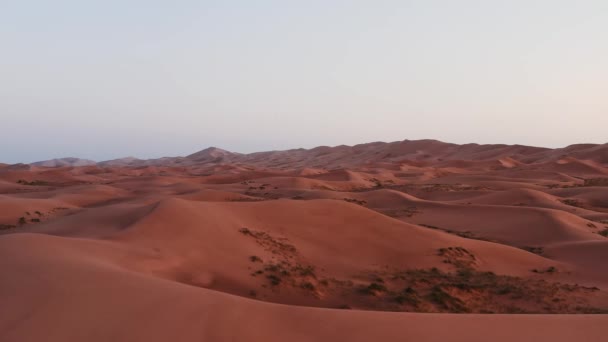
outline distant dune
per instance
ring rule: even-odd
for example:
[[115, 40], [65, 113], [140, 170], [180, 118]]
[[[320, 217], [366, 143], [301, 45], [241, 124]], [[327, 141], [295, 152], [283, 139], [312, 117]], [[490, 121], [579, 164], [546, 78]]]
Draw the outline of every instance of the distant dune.
[[608, 170], [607, 145], [580, 144], [558, 149], [511, 145], [448, 144], [434, 140], [406, 141], [240, 154], [213, 147], [187, 156], [144, 160], [131, 157], [101, 162], [70, 158], [15, 165], [0, 165], [0, 341], [405, 341], [604, 341], [608, 332]]
[[[473, 161], [480, 164], [491, 162], [506, 168], [516, 167], [520, 163], [527, 164], [549, 162], [556, 162], [567, 156], [572, 158], [572, 162], [576, 163], [582, 160], [593, 163], [608, 164], [608, 144], [579, 144], [557, 149], [542, 148], [529, 146], [496, 144], [490, 145], [468, 144], [461, 145], [441, 142], [436, 140], [405, 140], [390, 143], [378, 142], [350, 146], [342, 145], [334, 147], [322, 146], [310, 149], [301, 149], [261, 152], [246, 154], [235, 153], [215, 147], [210, 147], [184, 157], [167, 157], [145, 160], [129, 157], [100, 162], [99, 166], [189, 166], [212, 163], [240, 163], [261, 167], [284, 168], [337, 168], [358, 166], [363, 163], [396, 162], [421, 162], [427, 165], [447, 165], [446, 161], [458, 162]], [[72, 158], [64, 158], [33, 163], [30, 165], [50, 167], [95, 165], [94, 161]]]
[[95, 165], [96, 163], [95, 161], [84, 159], [77, 158], [73, 158], [69, 157], [70, 158], [65, 158], [55, 159], [37, 162], [31, 164], [31, 165], [43, 167], [58, 167], [73, 166], [75, 167], [80, 166]]

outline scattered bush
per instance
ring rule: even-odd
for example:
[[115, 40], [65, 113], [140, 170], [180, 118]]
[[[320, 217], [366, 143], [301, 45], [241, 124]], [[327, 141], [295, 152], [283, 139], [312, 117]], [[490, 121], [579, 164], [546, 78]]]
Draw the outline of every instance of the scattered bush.
[[543, 247], [523, 246], [525, 247], [521, 247], [521, 249], [522, 249], [535, 254], [541, 255], [545, 252], [544, 251]]
[[272, 275], [267, 275], [267, 279], [270, 281], [271, 285], [276, 286], [280, 284], [281, 282], [281, 278], [277, 277], [279, 276], [274, 275], [270, 274]]
[[313, 291], [315, 290], [315, 286], [310, 282], [305, 282], [301, 284], [301, 288], [305, 289], [306, 290]]
[[386, 292], [387, 290], [386, 286], [385, 285], [374, 282], [371, 283], [371, 284], [366, 287], [360, 288], [360, 292], [367, 295], [375, 295], [379, 293]]
[[44, 186], [49, 185], [49, 183], [45, 181], [37, 180], [35, 180], [31, 182], [26, 181], [26, 180], [21, 179], [17, 181], [18, 184], [34, 186]]
[[250, 256], [249, 258], [251, 262], [263, 262], [261, 258], [257, 256], [253, 255], [255, 256]]

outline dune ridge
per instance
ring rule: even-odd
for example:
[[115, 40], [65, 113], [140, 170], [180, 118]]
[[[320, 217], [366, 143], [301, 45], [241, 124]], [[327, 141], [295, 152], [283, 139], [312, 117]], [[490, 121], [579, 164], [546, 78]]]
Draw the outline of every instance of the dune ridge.
[[608, 254], [608, 145], [580, 144], [558, 149], [511, 145], [448, 144], [434, 140], [406, 141], [240, 154], [213, 147], [186, 156], [144, 160], [131, 157], [92, 164], [75, 159], [15, 165], [0, 164], [0, 307], [0, 341], [165, 341], [170, 339], [184, 341], [368, 341], [372, 339], [442, 341], [539, 341], [603, 341], [608, 330], [608, 272], [604, 261]]

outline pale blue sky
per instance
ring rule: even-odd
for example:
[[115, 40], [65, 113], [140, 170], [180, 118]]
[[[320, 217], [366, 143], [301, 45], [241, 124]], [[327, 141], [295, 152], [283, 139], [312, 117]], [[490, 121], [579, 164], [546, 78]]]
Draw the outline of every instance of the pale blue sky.
[[445, 1], [431, 0], [409, 1], [271, 1], [37, 0], [0, 0], [0, 162], [24, 162], [68, 156], [102, 160], [132, 155], [143, 158], [184, 155], [212, 145], [239, 152], [426, 138], [458, 143], [514, 143], [556, 147], [582, 142], [608, 142], [608, 1], [511, 0]]

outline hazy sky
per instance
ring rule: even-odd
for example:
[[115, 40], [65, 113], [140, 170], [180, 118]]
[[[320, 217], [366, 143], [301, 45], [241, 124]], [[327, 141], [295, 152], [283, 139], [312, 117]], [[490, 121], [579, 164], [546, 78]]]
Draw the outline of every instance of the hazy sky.
[[24, 162], [68, 156], [102, 160], [132, 155], [143, 158], [185, 155], [212, 145], [239, 152], [410, 139], [429, 138], [458, 143], [515, 143], [555, 147], [581, 142], [608, 143], [608, 1], [559, 0], [399, 1], [310, 1], [268, 1], [40, 0], [0, 0], [0, 162]]

